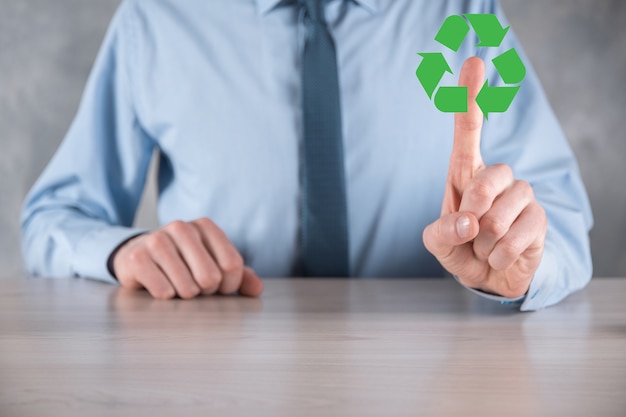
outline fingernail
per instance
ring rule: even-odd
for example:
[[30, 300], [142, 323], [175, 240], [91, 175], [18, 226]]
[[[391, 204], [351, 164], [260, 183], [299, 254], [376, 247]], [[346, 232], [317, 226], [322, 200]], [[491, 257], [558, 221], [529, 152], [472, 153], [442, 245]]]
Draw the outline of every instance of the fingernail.
[[470, 220], [468, 216], [463, 215], [458, 218], [456, 222], [456, 230], [459, 237], [459, 238], [463, 239], [467, 239], [470, 235]]

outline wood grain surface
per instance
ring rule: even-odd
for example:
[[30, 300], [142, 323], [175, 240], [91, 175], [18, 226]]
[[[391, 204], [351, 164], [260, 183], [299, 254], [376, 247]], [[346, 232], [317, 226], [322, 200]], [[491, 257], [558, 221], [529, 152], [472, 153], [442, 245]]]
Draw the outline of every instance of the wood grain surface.
[[0, 282], [0, 416], [290, 416], [599, 416], [626, 417], [626, 279], [597, 278], [585, 289], [552, 308], [532, 313], [519, 313], [516, 308], [484, 300], [466, 291], [451, 279], [397, 280], [267, 279], [263, 298], [209, 297], [192, 300], [155, 301], [145, 292], [130, 292], [105, 284], [77, 279], [59, 280], [14, 278]]

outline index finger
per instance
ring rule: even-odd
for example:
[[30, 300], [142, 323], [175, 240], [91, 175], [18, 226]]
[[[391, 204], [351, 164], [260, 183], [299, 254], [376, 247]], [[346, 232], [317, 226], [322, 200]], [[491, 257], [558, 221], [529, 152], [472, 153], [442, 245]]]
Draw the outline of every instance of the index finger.
[[480, 153], [480, 142], [483, 120], [483, 114], [476, 101], [477, 96], [484, 82], [485, 70], [484, 62], [478, 57], [470, 57], [464, 62], [459, 78], [459, 86], [468, 86], [468, 111], [464, 113], [455, 113], [455, 120], [454, 139], [449, 168], [449, 176], [456, 189], [462, 192], [467, 184], [484, 164]]

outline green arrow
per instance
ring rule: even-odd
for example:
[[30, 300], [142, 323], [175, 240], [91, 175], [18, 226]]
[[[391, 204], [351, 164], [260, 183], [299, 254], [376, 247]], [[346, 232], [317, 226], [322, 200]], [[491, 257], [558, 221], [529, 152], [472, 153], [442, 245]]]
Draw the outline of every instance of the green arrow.
[[477, 35], [480, 41], [476, 46], [481, 47], [498, 47], [501, 43], [510, 28], [510, 26], [503, 28], [495, 15], [491, 14], [465, 14], [465, 16], [469, 21]]
[[431, 98], [434, 91], [446, 72], [452, 72], [442, 53], [419, 53], [419, 55], [424, 57], [416, 71], [416, 76], [425, 90], [429, 98]]
[[505, 87], [489, 87], [487, 79], [476, 98], [476, 102], [487, 119], [489, 113], [501, 113], [506, 111], [509, 107], [521, 86]]
[[492, 60], [495, 67], [505, 84], [516, 84], [521, 82], [524, 78], [526, 74], [526, 69], [521, 59], [515, 49], [512, 48]]
[[453, 15], [446, 18], [435, 38], [436, 41], [447, 47], [455, 52], [457, 52], [470, 29], [466, 21], [461, 16]]
[[460, 86], [458, 87], [440, 87], [435, 95], [434, 104], [441, 112], [468, 112], [468, 88], [464, 86]]

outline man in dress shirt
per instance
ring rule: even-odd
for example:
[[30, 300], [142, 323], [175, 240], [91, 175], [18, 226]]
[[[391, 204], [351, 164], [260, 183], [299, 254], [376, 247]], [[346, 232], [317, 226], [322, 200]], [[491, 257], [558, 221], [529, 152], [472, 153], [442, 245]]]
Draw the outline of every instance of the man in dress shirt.
[[[215, 293], [260, 296], [263, 286], [260, 277], [299, 275], [300, 144], [302, 140], [301, 65], [303, 34], [302, 12], [294, 2], [273, 0], [235, 0], [229, 1], [125, 0], [116, 13], [88, 81], [79, 110], [65, 140], [27, 198], [22, 215], [24, 258], [29, 271], [36, 275], [89, 277], [148, 291], [156, 298], [189, 297]], [[471, 35], [448, 61], [455, 75], [442, 82], [469, 86], [469, 112], [453, 115], [436, 111], [414, 76], [422, 52], [437, 49], [434, 36], [447, 15], [491, 12], [506, 21], [496, 1], [332, 0], [324, 5], [326, 22], [336, 45], [340, 90], [351, 277], [409, 277], [454, 275], [460, 283], [481, 295], [505, 302], [519, 302], [523, 311], [550, 306], [586, 284], [592, 275], [588, 235], [593, 219], [574, 157], [531, 68], [507, 113], [491, 114], [485, 123], [474, 99], [486, 78], [492, 86], [500, 81], [490, 59], [509, 48], [521, 49], [511, 30], [500, 48], [478, 48]], [[131, 227], [154, 149], [159, 149], [159, 220], [165, 226], [152, 232]]]

